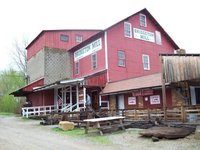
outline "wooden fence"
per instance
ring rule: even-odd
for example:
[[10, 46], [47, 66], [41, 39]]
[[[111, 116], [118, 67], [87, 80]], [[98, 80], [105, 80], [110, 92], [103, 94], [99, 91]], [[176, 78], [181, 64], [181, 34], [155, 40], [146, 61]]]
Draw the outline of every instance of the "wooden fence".
[[[105, 116], [111, 116], [118, 115], [125, 116], [127, 120], [128, 119], [135, 121], [150, 120], [154, 120], [157, 118], [161, 119], [159, 120], [164, 120], [164, 113], [163, 108], [136, 108], [134, 109], [128, 109], [110, 110], [103, 110], [104, 117]], [[178, 106], [170, 108], [167, 108], [166, 113], [166, 121], [175, 122], [189, 122], [194, 123], [199, 122], [200, 124], [200, 105], [196, 106]], [[75, 114], [74, 112], [68, 112], [68, 114]], [[79, 114], [80, 114], [80, 112], [76, 112], [76, 115]], [[100, 112], [96, 112], [97, 114]]]

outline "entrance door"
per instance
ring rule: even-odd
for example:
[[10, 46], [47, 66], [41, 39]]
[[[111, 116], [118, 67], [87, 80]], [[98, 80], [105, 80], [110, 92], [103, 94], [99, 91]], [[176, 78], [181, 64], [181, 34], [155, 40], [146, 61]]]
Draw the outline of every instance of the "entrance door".
[[92, 97], [91, 95], [92, 99], [91, 97], [92, 101], [91, 99], [92, 107], [94, 110], [98, 110], [99, 109], [99, 105], [98, 92], [96, 89], [95, 91], [91, 91], [92, 95], [91, 93]]
[[190, 88], [191, 100], [191, 104], [194, 105], [200, 104], [200, 87], [198, 86], [199, 87], [191, 86]]
[[118, 106], [118, 109], [124, 109], [125, 108], [124, 105], [124, 95], [119, 95], [118, 98], [118, 104], [117, 102]]

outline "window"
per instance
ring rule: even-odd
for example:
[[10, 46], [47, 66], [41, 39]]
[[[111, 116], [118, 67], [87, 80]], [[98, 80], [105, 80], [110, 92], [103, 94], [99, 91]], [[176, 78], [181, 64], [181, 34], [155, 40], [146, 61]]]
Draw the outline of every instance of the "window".
[[150, 70], [150, 66], [149, 55], [144, 55], [142, 56], [143, 58], [143, 64], [144, 70]]
[[123, 67], [125, 67], [125, 52], [120, 50], [118, 52], [118, 66]]
[[146, 18], [147, 17], [143, 14], [140, 14], [140, 26], [147, 27]]
[[159, 31], [155, 31], [156, 39], [156, 44], [158, 45], [162, 45], [161, 34]]
[[126, 22], [124, 22], [124, 36], [127, 37], [132, 38], [132, 28], [130, 23]]
[[76, 42], [80, 42], [78, 43], [82, 42], [82, 36], [80, 35], [76, 35]]
[[66, 42], [70, 39], [69, 38], [68, 35], [65, 35], [61, 34], [60, 36], [60, 40]]
[[75, 73], [76, 75], [79, 74], [79, 61], [75, 62]]
[[96, 53], [92, 54], [91, 57], [92, 69], [96, 69], [97, 67], [97, 57]]

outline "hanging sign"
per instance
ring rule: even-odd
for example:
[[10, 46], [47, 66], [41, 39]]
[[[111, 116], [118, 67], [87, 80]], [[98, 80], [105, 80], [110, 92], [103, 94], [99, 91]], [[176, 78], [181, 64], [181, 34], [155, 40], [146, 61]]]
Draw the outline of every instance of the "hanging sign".
[[154, 96], [150, 96], [150, 104], [160, 104], [160, 95], [152, 95]]
[[99, 39], [98, 39], [95, 41], [89, 44], [78, 50], [74, 53], [74, 61], [76, 61], [93, 53], [97, 51], [102, 49], [102, 41], [100, 37]]
[[146, 41], [150, 42], [155, 43], [155, 39], [154, 34], [155, 33], [147, 31], [136, 28], [134, 28], [134, 38]]

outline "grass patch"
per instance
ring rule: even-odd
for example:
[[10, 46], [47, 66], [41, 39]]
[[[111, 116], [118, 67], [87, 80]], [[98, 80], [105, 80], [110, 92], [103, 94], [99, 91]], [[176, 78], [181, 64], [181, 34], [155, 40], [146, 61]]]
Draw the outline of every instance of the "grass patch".
[[15, 116], [15, 114], [14, 113], [6, 112], [0, 112], [0, 115], [5, 116]]
[[93, 132], [97, 130], [92, 131], [94, 130], [90, 130], [89, 133], [90, 134], [85, 134], [85, 130], [84, 129], [76, 128], [72, 129], [74, 130], [64, 131], [62, 129], [58, 128], [53, 128], [52, 130], [57, 133], [63, 135], [79, 139], [85, 138], [84, 139], [92, 143], [102, 145], [109, 145], [113, 144], [109, 139], [108, 135], [103, 135], [102, 137], [99, 133], [95, 132]]

